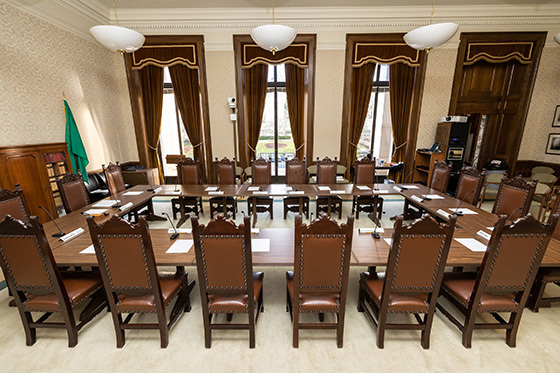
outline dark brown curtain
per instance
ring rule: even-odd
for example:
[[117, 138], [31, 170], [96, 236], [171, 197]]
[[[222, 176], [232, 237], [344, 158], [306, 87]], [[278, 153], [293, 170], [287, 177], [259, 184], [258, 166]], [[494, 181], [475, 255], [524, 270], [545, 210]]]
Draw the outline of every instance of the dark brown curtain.
[[161, 163], [157, 149], [160, 135], [162, 118], [163, 94], [164, 79], [163, 69], [155, 66], [147, 66], [139, 71], [139, 79], [145, 119], [146, 136], [147, 142], [149, 167], [157, 167], [160, 179], [160, 183], [163, 183], [163, 176]]
[[304, 154], [304, 150], [305, 116], [306, 70], [295, 65], [291, 64], [285, 64], [286, 82], [287, 101], [290, 124], [293, 139], [296, 151], [296, 157], [303, 160]]
[[179, 110], [181, 115], [186, 132], [193, 146], [194, 158], [203, 165], [202, 156], [202, 116], [200, 100], [199, 77], [199, 69], [190, 69], [183, 65], [176, 65], [169, 68], [171, 78], [176, 101]]
[[366, 118], [373, 88], [373, 82], [376, 64], [369, 63], [359, 68], [353, 68], [352, 72], [350, 93], [351, 99], [349, 115], [348, 142], [347, 175], [349, 178], [351, 167], [354, 165], [357, 152], [357, 148]]
[[256, 159], [255, 151], [259, 138], [267, 91], [268, 65], [264, 64], [257, 64], [251, 68], [244, 70], [245, 74], [245, 101], [247, 117], [247, 159], [249, 163], [251, 159]]
[[417, 68], [408, 66], [404, 64], [398, 63], [390, 66], [390, 77], [389, 81], [390, 87], [390, 101], [392, 128], [395, 148], [392, 159], [393, 162], [405, 162], [406, 144], [408, 137], [408, 132], [410, 121], [416, 74]]

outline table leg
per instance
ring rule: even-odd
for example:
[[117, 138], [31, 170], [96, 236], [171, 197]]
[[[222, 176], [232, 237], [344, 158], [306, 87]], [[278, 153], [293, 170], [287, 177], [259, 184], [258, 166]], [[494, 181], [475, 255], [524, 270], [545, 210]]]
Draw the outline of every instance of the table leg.
[[368, 216], [374, 223], [378, 227], [382, 226], [381, 225], [377, 215], [378, 215], [378, 197], [376, 196], [374, 196], [373, 212], [370, 214], [368, 214]]
[[303, 212], [303, 197], [298, 197], [299, 209], [299, 215], [302, 216]]
[[257, 201], [255, 197], [253, 200], [252, 206], [253, 222], [253, 229], [256, 225], [257, 219]]
[[186, 216], [184, 209], [184, 205], [182, 200], [180, 198], [180, 219], [176, 226], [178, 228], [184, 223], [187, 221], [188, 217], [189, 216]]
[[328, 205], [327, 208], [327, 213], [329, 217], [331, 216], [332, 200], [332, 196], [329, 195], [327, 198]]
[[227, 218], [227, 197], [223, 197], [223, 213], [225, 218]]
[[165, 221], [166, 219], [166, 218], [159, 216], [154, 213], [153, 204], [152, 200], [150, 200], [148, 204], [148, 214], [147, 219], [151, 221]]

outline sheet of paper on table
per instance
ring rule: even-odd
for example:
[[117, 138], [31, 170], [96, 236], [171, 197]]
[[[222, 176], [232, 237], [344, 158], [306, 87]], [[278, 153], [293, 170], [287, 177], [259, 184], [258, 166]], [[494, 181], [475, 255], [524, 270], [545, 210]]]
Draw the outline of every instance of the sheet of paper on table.
[[287, 192], [289, 193], [287, 194], [292, 195], [304, 195], [304, 191], [295, 191], [291, 190]]
[[491, 227], [487, 227], [485, 228], [491, 231], [493, 231], [494, 227], [493, 226]]
[[330, 191], [331, 189], [330, 187], [326, 186], [318, 186], [318, 189], [321, 191]]
[[253, 191], [253, 195], [268, 195], [268, 191], [260, 191], [256, 190], [258, 191]]
[[408, 189], [419, 189], [419, 187], [413, 184], [402, 184], [401, 187]]
[[166, 252], [167, 253], [169, 254], [174, 253], [188, 253], [194, 242], [192, 239], [178, 239], [180, 240], [176, 240]]
[[126, 192], [123, 194], [129, 196], [127, 195], [134, 196], [139, 195], [145, 193], [142, 191], [128, 191], [130, 192]]
[[88, 215], [93, 215], [98, 216], [103, 215], [106, 211], [107, 213], [108, 209], [89, 209], [85, 211], [81, 214]]
[[487, 245], [482, 243], [474, 238], [454, 238], [455, 240], [470, 250], [474, 252], [485, 252], [487, 248]]
[[387, 190], [374, 190], [374, 192], [373, 190], [374, 194], [387, 194], [390, 192]]
[[383, 239], [390, 247], [392, 244], [392, 238], [385, 238]]
[[224, 193], [224, 191], [210, 191], [209, 190], [208, 195], [223, 195]]
[[256, 187], [255, 186], [251, 187], [247, 187], [249, 188], [246, 190], [251, 191], [259, 191], [260, 187]]
[[93, 244], [89, 246], [85, 249], [79, 252], [81, 253], [78, 254], [95, 254], [95, 252]]
[[433, 194], [429, 194], [424, 196], [427, 198], [429, 198], [433, 200], [436, 199], [444, 199], [444, 197], [442, 196], [437, 195]]
[[211, 191], [216, 191], [220, 188], [218, 187], [208, 187], [204, 190], [208, 192]]
[[111, 207], [117, 203], [119, 203], [122, 201], [120, 200], [108, 199], [110, 200], [103, 200], [93, 205], [92, 207]]
[[258, 234], [260, 233], [260, 229], [258, 228], [251, 228], [251, 233], [254, 234]]
[[252, 252], [269, 252], [270, 250], [270, 238], [258, 239], [253, 238], [251, 241], [252, 248]]
[[357, 189], [363, 191], [371, 190], [371, 188], [367, 186], [356, 186]]
[[330, 194], [346, 194], [346, 191], [342, 190], [332, 190], [331, 189]]
[[172, 189], [170, 190], [166, 190], [166, 194], [169, 195], [180, 195], [181, 193], [181, 191], [176, 191]]
[[456, 208], [450, 208], [448, 209], [454, 212], [456, 210], [464, 215], [474, 214], [478, 214], [478, 213], [474, 211], [467, 208], [461, 208], [457, 210]]

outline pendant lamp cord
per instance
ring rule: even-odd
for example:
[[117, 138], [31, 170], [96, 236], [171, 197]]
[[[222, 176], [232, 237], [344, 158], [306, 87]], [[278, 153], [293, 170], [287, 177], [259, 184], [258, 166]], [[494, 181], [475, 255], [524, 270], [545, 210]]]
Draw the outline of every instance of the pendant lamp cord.
[[115, 0], [113, 0], [114, 16], [115, 14], [116, 26], [120, 25], [118, 23], [118, 21], [117, 12]]
[[[432, 10], [431, 14], [430, 25], [433, 24], [434, 13], [435, 9], [436, 0], [433, 0]], [[116, 14], [116, 11], [115, 12]]]
[[272, 24], [275, 24], [275, 1], [273, 0], [272, 3]]

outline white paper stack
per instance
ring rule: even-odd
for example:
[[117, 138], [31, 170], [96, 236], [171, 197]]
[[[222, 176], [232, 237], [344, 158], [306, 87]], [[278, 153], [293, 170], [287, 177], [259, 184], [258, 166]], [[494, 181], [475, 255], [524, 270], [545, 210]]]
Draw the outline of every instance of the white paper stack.
[[429, 194], [425, 195], [425, 197], [433, 200], [436, 199], [444, 199], [444, 197], [434, 194]]
[[374, 190], [374, 194], [387, 194], [390, 192], [387, 190]]
[[180, 240], [176, 240], [166, 252], [166, 253], [170, 254], [175, 253], [188, 253], [194, 242], [192, 239], [178, 239]]
[[326, 186], [318, 186], [318, 189], [321, 191], [329, 191], [331, 190], [330, 187]]
[[209, 190], [208, 195], [223, 195], [224, 193], [224, 191], [210, 191]]
[[346, 191], [342, 190], [332, 190], [331, 189], [330, 194], [346, 194]]
[[356, 186], [357, 189], [363, 191], [371, 190], [371, 188], [367, 186]]
[[251, 240], [252, 252], [269, 252], [270, 250], [270, 239], [267, 238], [263, 239], [256, 239], [254, 238]]
[[85, 211], [81, 214], [88, 215], [101, 215], [108, 211], [108, 209], [89, 209]]
[[259, 191], [260, 188], [258, 187], [248, 187], [248, 189], [246, 190], [251, 191]]
[[485, 252], [487, 247], [488, 246], [480, 242], [474, 238], [454, 238], [455, 240], [470, 250], [474, 252]]
[[114, 204], [119, 203], [122, 201], [120, 200], [114, 200], [110, 199], [108, 200], [103, 200], [93, 205], [92, 207], [102, 207], [100, 208], [107, 207], [112, 207]]
[[220, 188], [218, 187], [208, 187], [204, 190], [208, 192], [212, 191], [216, 191]]
[[292, 191], [288, 191], [288, 194], [291, 195], [304, 195], [304, 191], [296, 191], [290, 190]]

